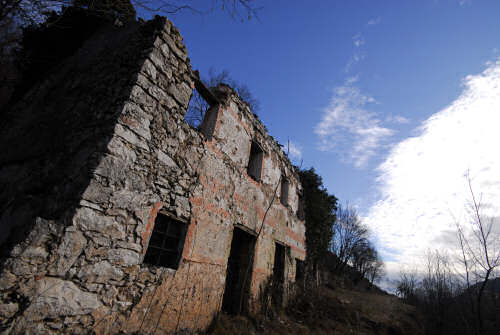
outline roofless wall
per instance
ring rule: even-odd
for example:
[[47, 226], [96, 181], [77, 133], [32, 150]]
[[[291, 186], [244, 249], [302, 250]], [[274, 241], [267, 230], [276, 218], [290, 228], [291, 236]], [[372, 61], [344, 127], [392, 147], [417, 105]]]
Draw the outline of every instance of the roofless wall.
[[0, 322], [11, 334], [88, 333], [106, 334], [139, 332], [161, 334], [205, 329], [221, 309], [229, 313], [256, 312], [260, 308], [259, 295], [271, 280], [280, 290], [279, 304], [286, 300], [295, 275], [297, 261], [305, 259], [305, 225], [297, 216], [301, 188], [297, 174], [278, 144], [240, 98], [227, 86], [218, 86], [200, 131], [189, 126], [184, 119], [194, 86], [201, 84], [193, 74], [182, 38], [170, 21], [160, 17], [143, 24], [135, 24], [119, 29], [110, 27], [93, 36], [82, 48], [42, 82], [38, 83], [8, 114], [0, 133], [0, 223], [3, 260], [0, 277]]

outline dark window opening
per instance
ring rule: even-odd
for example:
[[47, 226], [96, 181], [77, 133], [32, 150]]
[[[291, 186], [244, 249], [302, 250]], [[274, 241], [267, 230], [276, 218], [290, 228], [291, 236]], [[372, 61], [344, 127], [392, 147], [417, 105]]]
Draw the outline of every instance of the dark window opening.
[[304, 261], [297, 259], [296, 260], [296, 269], [295, 280], [298, 281], [303, 280], [305, 272]]
[[228, 260], [227, 269], [225, 289], [223, 297], [222, 309], [225, 313], [236, 315], [242, 313], [248, 313], [248, 305], [250, 294], [250, 285], [252, 278], [252, 273], [253, 263], [252, 263], [255, 244], [255, 237], [241, 229], [234, 227], [233, 236], [231, 244], [230, 255]]
[[158, 213], [155, 222], [154, 228], [150, 238], [148, 247], [144, 259], [144, 263], [173, 269], [177, 269], [181, 258], [185, 239], [187, 224], [180, 221], [176, 220], [169, 216], [164, 214]]
[[303, 193], [298, 192], [298, 205], [297, 216], [302, 222], [305, 218], [304, 203], [304, 198], [302, 194]]
[[288, 179], [284, 176], [282, 176], [281, 181], [281, 192], [280, 201], [282, 205], [287, 206], [288, 204], [288, 199], [289, 183]]
[[275, 307], [281, 308], [283, 302], [283, 298], [285, 277], [285, 258], [286, 254], [285, 251], [286, 247], [278, 243], [275, 243], [275, 252], [273, 272], [273, 283], [272, 302]]
[[258, 143], [253, 140], [251, 144], [250, 155], [247, 171], [248, 175], [260, 183], [261, 177], [262, 165], [264, 153], [262, 149]]

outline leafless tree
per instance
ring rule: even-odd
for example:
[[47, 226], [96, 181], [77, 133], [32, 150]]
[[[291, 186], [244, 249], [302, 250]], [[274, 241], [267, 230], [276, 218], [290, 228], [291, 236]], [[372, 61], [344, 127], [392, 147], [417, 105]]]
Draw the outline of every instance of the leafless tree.
[[356, 268], [361, 275], [365, 278], [368, 271], [371, 266], [377, 259], [377, 252], [368, 239], [362, 239], [353, 249], [351, 257], [351, 262], [354, 268]]
[[337, 219], [333, 229], [333, 237], [331, 242], [330, 251], [337, 255], [339, 262], [333, 272], [341, 272], [352, 258], [357, 249], [361, 249], [363, 244], [367, 243], [368, 233], [368, 229], [362, 223], [356, 210], [348, 205], [343, 206], [339, 206], [336, 215]]
[[500, 266], [500, 236], [499, 232], [494, 230], [495, 226], [499, 224], [494, 217], [489, 217], [483, 213], [482, 196], [477, 197], [472, 186], [472, 180], [469, 171], [465, 175], [470, 193], [471, 199], [468, 208], [469, 216], [469, 220], [467, 224], [463, 225], [458, 222], [456, 223], [462, 259], [462, 264], [464, 269], [467, 292], [475, 296], [476, 313], [478, 326], [477, 332], [480, 334], [485, 334], [483, 314], [483, 300], [488, 281], [496, 275], [496, 272]]
[[375, 262], [371, 263], [369, 268], [368, 269], [367, 274], [367, 278], [370, 282], [372, 285], [380, 280], [386, 275], [385, 264], [380, 258], [376, 258]]
[[[203, 13], [207, 11], [197, 6], [193, 6], [189, 1], [183, 0], [130, 0], [136, 8], [140, 8], [150, 13], [165, 14], [170, 14], [179, 12], [184, 10], [188, 10], [195, 13]], [[206, 2], [209, 6], [208, 11], [219, 9], [226, 12], [234, 18], [240, 20], [249, 20], [257, 17], [259, 8], [254, 5], [255, 0], [214, 0]]]
[[404, 271], [400, 273], [400, 277], [396, 284], [396, 294], [403, 299], [411, 303], [415, 300], [417, 287], [418, 287], [418, 281], [417, 277], [416, 272], [412, 271]]
[[135, 18], [135, 8], [153, 15], [170, 15], [184, 10], [188, 10], [194, 13], [204, 14], [214, 10], [221, 10], [226, 12], [232, 17], [239, 20], [246, 20], [257, 18], [258, 9], [254, 4], [256, 0], [213, 0], [204, 2], [204, 6], [209, 6], [209, 8], [197, 8], [188, 0], [101, 0], [97, 1], [87, 0], [0, 0], [0, 61], [4, 61], [12, 56], [12, 51], [20, 42], [22, 28], [31, 25], [42, 23], [52, 11], [61, 12], [64, 8], [73, 7], [91, 9], [95, 14], [108, 16], [126, 12], [125, 22], [129, 20], [131, 15]]

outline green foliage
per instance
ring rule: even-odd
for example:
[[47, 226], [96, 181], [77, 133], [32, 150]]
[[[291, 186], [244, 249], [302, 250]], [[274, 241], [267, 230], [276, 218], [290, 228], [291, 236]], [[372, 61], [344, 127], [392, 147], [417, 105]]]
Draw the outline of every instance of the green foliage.
[[300, 178], [304, 193], [305, 211], [306, 239], [307, 257], [313, 264], [317, 264], [320, 259], [326, 255], [333, 233], [333, 227], [336, 221], [337, 199], [334, 195], [330, 195], [324, 186], [321, 177], [315, 172], [314, 168], [299, 171]]

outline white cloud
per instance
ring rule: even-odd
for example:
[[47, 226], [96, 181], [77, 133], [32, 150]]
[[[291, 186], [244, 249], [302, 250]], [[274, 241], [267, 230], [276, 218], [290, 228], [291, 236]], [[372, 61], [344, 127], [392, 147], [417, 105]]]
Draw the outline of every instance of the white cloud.
[[378, 25], [381, 21], [381, 17], [378, 17], [370, 19], [367, 23], [367, 25]]
[[299, 145], [291, 141], [288, 142], [289, 157], [292, 159], [301, 159], [302, 157], [302, 147]]
[[358, 77], [352, 77], [347, 79], [344, 85], [335, 88], [332, 97], [328, 106], [324, 109], [322, 119], [315, 129], [320, 141], [319, 149], [323, 151], [329, 151], [338, 153], [347, 161], [353, 163], [355, 167], [359, 168], [364, 167], [368, 160], [375, 155], [385, 139], [393, 134], [393, 130], [383, 127], [375, 114], [368, 111], [366, 106], [377, 102], [371, 97], [364, 94], [355, 85]]
[[489, 64], [483, 73], [466, 77], [463, 82], [464, 88], [460, 96], [447, 107], [431, 116], [417, 129], [419, 135], [405, 140], [394, 146], [387, 158], [378, 168], [380, 199], [368, 211], [365, 221], [376, 234], [382, 253], [390, 262], [391, 271], [395, 272], [401, 264], [412, 263], [421, 258], [427, 249], [439, 249], [456, 248], [454, 217], [461, 222], [466, 222], [466, 213], [464, 205], [471, 198], [464, 174], [469, 169], [472, 179], [472, 185], [477, 195], [481, 193], [486, 215], [497, 213], [500, 205], [500, 158], [498, 146], [500, 142], [500, 60]]
[[410, 122], [411, 121], [407, 118], [403, 116], [399, 115], [394, 115], [390, 114], [386, 116], [385, 121], [385, 122], [399, 124], [406, 124]]

